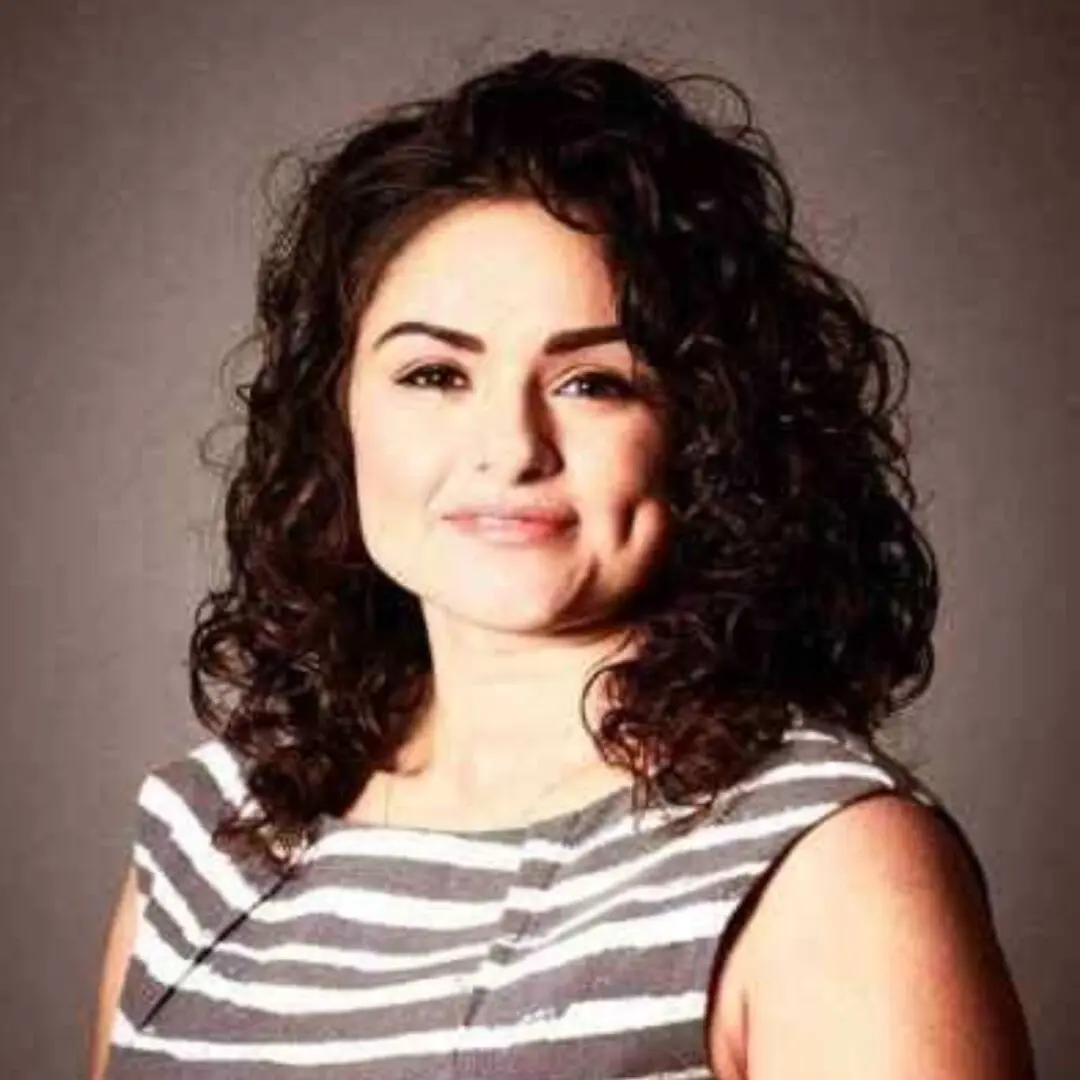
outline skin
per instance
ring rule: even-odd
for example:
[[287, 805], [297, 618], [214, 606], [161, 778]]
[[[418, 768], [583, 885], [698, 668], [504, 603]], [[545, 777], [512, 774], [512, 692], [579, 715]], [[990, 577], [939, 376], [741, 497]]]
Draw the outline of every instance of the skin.
[[101, 1080], [107, 1068], [110, 1036], [134, 942], [138, 922], [139, 900], [135, 870], [130, 866], [125, 876], [117, 903], [107, 931], [101, 977], [98, 988], [96, 1022], [91, 1035], [88, 1080]]
[[1035, 1080], [1035, 1069], [1028, 1025], [991, 918], [956, 838], [928, 808], [891, 794], [876, 794], [833, 814], [798, 840], [762, 892], [729, 957], [708, 1032], [710, 1063], [723, 1080]]

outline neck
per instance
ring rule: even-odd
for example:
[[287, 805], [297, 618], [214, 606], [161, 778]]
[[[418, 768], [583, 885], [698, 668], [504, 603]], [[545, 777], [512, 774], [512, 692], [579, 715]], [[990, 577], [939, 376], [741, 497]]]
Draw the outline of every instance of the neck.
[[591, 674], [603, 664], [633, 655], [625, 632], [609, 630], [566, 638], [526, 639], [464, 632], [457, 626], [452, 634], [431, 633], [433, 665], [427, 693], [407, 742], [398, 755], [398, 765], [410, 779], [463, 799], [481, 798], [486, 794], [507, 792], [520, 783], [525, 791], [535, 786], [537, 780], [592, 762], [606, 767], [589, 732], [611, 702], [606, 675], [595, 679], [583, 703], [584, 685]]

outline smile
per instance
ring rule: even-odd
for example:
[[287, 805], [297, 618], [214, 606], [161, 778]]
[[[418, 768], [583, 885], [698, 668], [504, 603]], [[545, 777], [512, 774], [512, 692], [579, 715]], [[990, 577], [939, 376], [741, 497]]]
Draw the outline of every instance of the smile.
[[538, 519], [478, 515], [449, 518], [451, 524], [466, 534], [492, 542], [506, 544], [535, 544], [552, 540], [568, 530], [571, 523]]

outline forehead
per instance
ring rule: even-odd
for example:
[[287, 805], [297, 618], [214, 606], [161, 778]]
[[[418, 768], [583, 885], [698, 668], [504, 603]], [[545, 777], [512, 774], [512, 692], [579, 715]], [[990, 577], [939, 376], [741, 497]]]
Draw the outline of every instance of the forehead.
[[525, 200], [469, 201], [456, 207], [424, 226], [389, 263], [369, 302], [361, 326], [360, 346], [370, 343], [388, 321], [406, 318], [441, 320], [458, 327], [468, 323], [480, 333], [508, 324], [549, 332], [554, 321], [565, 326], [614, 320], [616, 298], [601, 239], [566, 226], [537, 203]]

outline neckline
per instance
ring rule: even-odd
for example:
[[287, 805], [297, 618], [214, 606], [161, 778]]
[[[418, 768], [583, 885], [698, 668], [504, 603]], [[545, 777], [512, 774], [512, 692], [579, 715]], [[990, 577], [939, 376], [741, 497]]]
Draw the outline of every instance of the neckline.
[[629, 802], [634, 785], [632, 781], [596, 797], [581, 806], [518, 825], [482, 829], [442, 828], [431, 826], [382, 824], [378, 822], [350, 821], [324, 813], [321, 818], [321, 836], [347, 834], [353, 832], [393, 835], [414, 835], [471, 840], [510, 840], [521, 839], [531, 835], [550, 836], [563, 834], [574, 824], [590, 825], [604, 818], [609, 811], [624, 801]]

